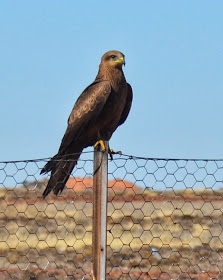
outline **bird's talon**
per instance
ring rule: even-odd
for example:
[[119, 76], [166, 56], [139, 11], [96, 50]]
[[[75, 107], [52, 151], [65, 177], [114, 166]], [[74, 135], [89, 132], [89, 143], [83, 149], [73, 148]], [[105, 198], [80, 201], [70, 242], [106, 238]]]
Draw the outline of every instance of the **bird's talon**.
[[103, 140], [99, 140], [101, 141], [97, 141], [94, 145], [95, 148], [100, 145], [101, 146], [101, 150], [104, 151], [106, 150], [105, 144], [104, 144]]
[[109, 151], [108, 152], [110, 156], [110, 159], [113, 160], [113, 155], [116, 154], [122, 155], [122, 152], [120, 151], [114, 151], [114, 150], [109, 148]]
[[110, 151], [111, 154], [117, 154], [122, 155], [122, 152], [120, 151], [114, 151], [112, 148]]

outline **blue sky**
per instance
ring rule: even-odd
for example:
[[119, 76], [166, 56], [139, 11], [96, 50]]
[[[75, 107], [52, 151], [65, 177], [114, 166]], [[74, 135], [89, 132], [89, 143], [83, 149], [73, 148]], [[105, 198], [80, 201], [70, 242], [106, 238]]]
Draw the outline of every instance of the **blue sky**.
[[149, 157], [192, 158], [223, 158], [223, 47], [223, 19], [222, 15], [223, 1], [148, 1], [22, 1], [10, 1], [1, 1], [0, 8], [0, 100], [1, 104], [0, 117], [1, 136], [0, 141], [0, 161], [39, 158], [53, 156], [57, 151], [66, 127], [69, 114], [77, 98], [84, 88], [94, 80], [102, 54], [111, 49], [116, 49], [125, 53], [126, 59], [125, 75], [127, 80], [133, 87], [134, 99], [131, 112], [125, 124], [116, 131], [111, 140], [110, 146], [127, 154]]

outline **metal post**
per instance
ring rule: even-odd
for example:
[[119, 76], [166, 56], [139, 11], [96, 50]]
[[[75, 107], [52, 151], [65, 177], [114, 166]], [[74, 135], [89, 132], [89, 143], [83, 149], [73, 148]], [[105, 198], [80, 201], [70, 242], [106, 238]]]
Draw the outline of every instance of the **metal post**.
[[106, 151], [101, 152], [101, 145], [97, 146], [94, 150], [94, 168], [93, 191], [93, 235], [92, 239], [93, 249], [93, 280], [105, 280], [106, 270], [106, 255], [107, 233], [107, 197], [108, 175], [108, 142], [104, 140]]

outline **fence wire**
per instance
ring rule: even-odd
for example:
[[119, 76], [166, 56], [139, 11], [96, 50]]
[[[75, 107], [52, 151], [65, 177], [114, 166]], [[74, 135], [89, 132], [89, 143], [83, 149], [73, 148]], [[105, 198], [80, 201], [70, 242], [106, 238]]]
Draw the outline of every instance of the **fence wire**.
[[[107, 256], [106, 279], [223, 279], [223, 171], [223, 160], [190, 160], [140, 158], [126, 155], [122, 155], [109, 162], [108, 210], [107, 233]], [[67, 188], [57, 197], [51, 194], [45, 199], [42, 198], [42, 193], [47, 183], [48, 177], [40, 175], [40, 171], [47, 160], [18, 161], [14, 162], [0, 162], [0, 279], [60, 279], [92, 279], [91, 269], [92, 257], [92, 232], [93, 160], [86, 157], [93, 157], [91, 153], [86, 153], [80, 160], [67, 184]]]

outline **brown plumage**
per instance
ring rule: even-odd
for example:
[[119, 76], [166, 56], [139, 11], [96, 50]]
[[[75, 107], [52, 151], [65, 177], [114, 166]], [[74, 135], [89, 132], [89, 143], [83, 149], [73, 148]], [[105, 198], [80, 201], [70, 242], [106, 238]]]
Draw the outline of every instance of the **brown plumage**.
[[87, 87], [78, 98], [73, 108], [68, 120], [68, 126], [61, 143], [58, 153], [45, 165], [41, 171], [41, 175], [43, 173], [51, 172], [51, 176], [43, 195], [45, 198], [53, 189], [54, 195], [62, 192], [69, 177], [83, 149], [89, 146], [94, 145], [97, 141], [102, 140], [108, 141], [118, 126], [125, 122], [130, 110], [132, 101], [132, 90], [130, 85], [126, 82], [122, 67], [125, 63], [124, 54], [118, 51], [109, 51], [103, 55], [99, 67], [98, 73], [94, 82]]

